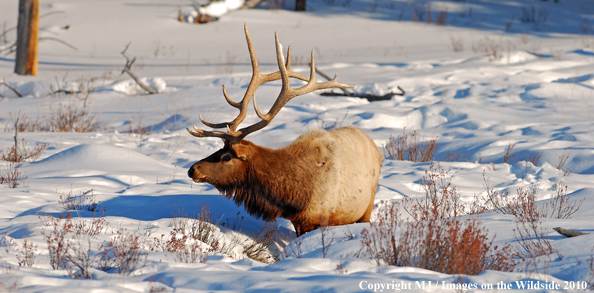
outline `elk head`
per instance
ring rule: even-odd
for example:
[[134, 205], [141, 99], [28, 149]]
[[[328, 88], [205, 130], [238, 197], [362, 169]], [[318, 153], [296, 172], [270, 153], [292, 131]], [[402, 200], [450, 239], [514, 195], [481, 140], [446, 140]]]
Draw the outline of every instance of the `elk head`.
[[[353, 87], [353, 85], [341, 83], [336, 80], [336, 75], [332, 81], [320, 83], [316, 82], [314, 52], [311, 52], [311, 69], [309, 78], [290, 70], [290, 46], [288, 49], [286, 62], [277, 36], [275, 33], [276, 49], [276, 54], [279, 71], [265, 75], [260, 72], [257, 57], [246, 26], [244, 26], [245, 34], [253, 70], [252, 78], [241, 102], [234, 102], [229, 97], [223, 85], [223, 95], [228, 104], [241, 111], [233, 121], [222, 123], [210, 123], [200, 118], [203, 124], [214, 129], [226, 129], [226, 132], [220, 131], [208, 131], [200, 129], [194, 126], [194, 130], [187, 129], [189, 133], [197, 137], [218, 137], [224, 140], [224, 147], [206, 158], [194, 164], [188, 171], [188, 176], [196, 182], [205, 182], [213, 185], [221, 191], [234, 192], [234, 186], [246, 182], [247, 164], [259, 155], [264, 148], [259, 147], [248, 141], [242, 140], [249, 134], [259, 130], [268, 125], [286, 103], [295, 97], [321, 89], [340, 87]], [[278, 80], [282, 81], [281, 91], [268, 113], [264, 114], [259, 110], [254, 95], [257, 89], [262, 83]], [[239, 124], [245, 119], [249, 103], [254, 98], [254, 109], [257, 115], [262, 120], [252, 125], [238, 129]], [[304, 86], [297, 88], [292, 88], [288, 79], [295, 78], [307, 82]]]

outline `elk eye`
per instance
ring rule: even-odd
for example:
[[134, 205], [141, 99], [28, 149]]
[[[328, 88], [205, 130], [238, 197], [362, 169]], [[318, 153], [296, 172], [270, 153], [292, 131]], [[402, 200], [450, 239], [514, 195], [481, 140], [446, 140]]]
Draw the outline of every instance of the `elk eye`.
[[222, 162], [227, 162], [231, 160], [231, 156], [228, 154], [226, 154], [222, 156], [221, 159]]

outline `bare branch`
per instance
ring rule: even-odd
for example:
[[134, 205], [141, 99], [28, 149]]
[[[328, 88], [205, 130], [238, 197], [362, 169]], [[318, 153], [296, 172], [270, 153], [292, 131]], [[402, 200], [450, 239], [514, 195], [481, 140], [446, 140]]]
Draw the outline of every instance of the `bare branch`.
[[7, 82], [2, 81], [1, 83], [0, 81], [0, 86], [3, 85], [5, 86], [14, 92], [18, 97], [22, 97], [23, 95], [19, 93], [16, 89], [6, 83]]
[[74, 46], [62, 40], [56, 38], [50, 37], [41, 37], [40, 36], [39, 41], [48, 40], [55, 41], [60, 43], [76, 51], [78, 51], [78, 49]]
[[131, 60], [126, 54], [126, 52], [129, 47], [131, 43], [128, 43], [125, 47], [125, 48], [121, 53], [126, 59], [126, 64], [123, 69], [121, 74], [126, 73], [144, 90], [150, 94], [157, 94], [157, 91], [149, 87], [145, 84], [132, 72], [131, 68], [136, 60], [136, 56]]

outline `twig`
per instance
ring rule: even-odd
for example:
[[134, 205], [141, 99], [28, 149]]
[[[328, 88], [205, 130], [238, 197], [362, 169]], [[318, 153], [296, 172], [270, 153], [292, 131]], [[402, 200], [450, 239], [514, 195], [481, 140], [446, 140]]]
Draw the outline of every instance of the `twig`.
[[14, 92], [18, 97], [22, 97], [22, 93], [21, 95], [17, 90], [6, 83], [7, 82], [2, 81], [1, 83], [0, 81], [0, 85], [4, 85], [5, 86]]
[[18, 162], [18, 157], [19, 159], [18, 152], [18, 124], [19, 118], [18, 116], [15, 122], [15, 134], [14, 139], [15, 143], [14, 150], [14, 154], [15, 162]]
[[16, 51], [16, 42], [11, 45], [4, 48], [5, 49], [0, 49], [0, 52], [5, 51], [6, 51], [8, 52], [4, 55], [6, 55], [10, 54]]
[[125, 53], [131, 43], [128, 43], [125, 48], [121, 53], [126, 59], [126, 64], [123, 69], [121, 74], [126, 73], [143, 89], [150, 94], [157, 94], [157, 92], [146, 85], [131, 71], [131, 68], [134, 63], [136, 59], [136, 57], [134, 57], [131, 61], [130, 59]]
[[62, 40], [56, 38], [50, 37], [40, 37], [38, 41], [49, 40], [55, 41], [61, 43], [70, 48], [76, 51], [78, 51], [78, 49], [72, 45]]

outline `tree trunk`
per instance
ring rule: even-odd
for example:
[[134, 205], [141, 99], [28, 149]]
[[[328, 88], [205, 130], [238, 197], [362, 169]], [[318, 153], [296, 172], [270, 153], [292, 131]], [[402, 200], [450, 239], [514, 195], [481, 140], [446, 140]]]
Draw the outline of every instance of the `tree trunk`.
[[295, 12], [296, 11], [305, 11], [306, 9], [306, 0], [296, 0]]
[[15, 73], [22, 75], [37, 75], [38, 51], [39, 11], [39, 0], [19, 0], [19, 13], [17, 29], [17, 46], [15, 66]]

